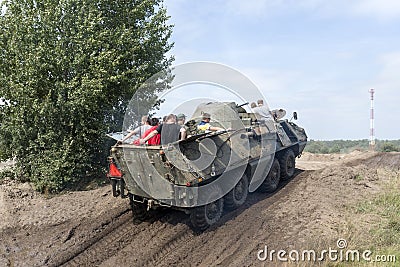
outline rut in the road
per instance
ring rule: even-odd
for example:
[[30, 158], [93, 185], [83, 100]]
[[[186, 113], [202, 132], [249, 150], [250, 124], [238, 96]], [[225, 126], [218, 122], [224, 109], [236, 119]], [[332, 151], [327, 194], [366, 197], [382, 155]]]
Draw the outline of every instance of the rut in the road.
[[[130, 209], [122, 211], [114, 217], [105, 221], [101, 225], [104, 229], [97, 229], [98, 233], [92, 238], [83, 242], [83, 243], [73, 247], [70, 249], [57, 254], [57, 256], [47, 263], [50, 266], [55, 266], [68, 265], [73, 263], [77, 259], [81, 258], [83, 253], [97, 242], [106, 236], [112, 234], [115, 229], [121, 228], [125, 226], [132, 226], [130, 212]], [[69, 240], [65, 240], [65, 242]]]
[[[165, 229], [169, 224], [171, 228], [178, 223], [188, 218], [185, 214], [178, 212], [173, 212], [171, 217], [171, 211], [162, 211], [152, 212], [150, 218], [142, 222], [135, 220], [132, 216], [131, 212], [125, 212], [104, 230], [93, 238], [76, 247], [72, 250], [61, 254], [58, 258], [53, 260], [50, 266], [93, 266], [102, 264], [117, 254], [124, 250], [130, 254], [134, 254], [144, 248], [151, 247], [158, 247], [158, 249], [149, 249], [145, 257], [137, 258], [138, 262], [137, 266], [150, 266], [171, 249], [174, 244], [180, 243], [189, 235], [187, 231], [183, 232], [177, 231], [175, 236], [167, 236], [163, 239], [163, 232], [168, 233]], [[131, 266], [132, 263], [125, 263]], [[137, 247], [131, 248], [136, 245]]]

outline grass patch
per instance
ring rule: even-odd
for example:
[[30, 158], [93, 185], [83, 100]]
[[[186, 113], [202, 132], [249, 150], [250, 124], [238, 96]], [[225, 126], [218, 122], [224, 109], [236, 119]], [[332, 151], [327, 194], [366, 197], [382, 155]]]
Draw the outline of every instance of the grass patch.
[[[326, 262], [322, 266], [348, 267], [349, 266], [372, 266], [376, 267], [391, 266], [400, 266], [400, 176], [398, 171], [390, 171], [383, 176], [389, 179], [380, 184], [383, 188], [380, 192], [352, 206], [348, 207], [347, 211], [348, 217], [345, 231], [342, 236], [348, 241], [349, 245], [348, 249], [352, 249], [357, 250], [361, 253], [367, 250], [373, 252], [370, 256], [371, 262], [363, 260], [351, 262]], [[356, 180], [362, 180], [362, 176], [358, 175], [353, 178]]]
[[360, 181], [364, 179], [362, 175], [358, 174], [355, 176], [355, 181], [359, 182]]
[[398, 186], [399, 181], [393, 181], [385, 191], [371, 200], [359, 203], [355, 208], [355, 213], [357, 214], [378, 216], [381, 220], [377, 223], [371, 225], [371, 229], [369, 232], [369, 240], [364, 240], [366, 247], [373, 252], [372, 257], [378, 255], [382, 255], [383, 258], [387, 258], [387, 256], [395, 256], [397, 263], [384, 262], [374, 262], [369, 266], [399, 266], [400, 258], [400, 190]]
[[393, 246], [397, 245], [397, 249], [400, 253], [400, 192], [391, 192], [383, 194], [373, 201], [371, 205], [372, 212], [376, 212], [382, 219], [381, 223], [377, 229], [374, 229], [372, 233], [375, 238], [376, 244], [384, 247]]

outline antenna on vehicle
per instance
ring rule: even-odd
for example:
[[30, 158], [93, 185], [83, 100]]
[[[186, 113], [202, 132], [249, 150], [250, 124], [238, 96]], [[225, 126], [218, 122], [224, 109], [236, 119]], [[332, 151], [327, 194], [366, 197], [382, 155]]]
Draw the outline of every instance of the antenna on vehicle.
[[369, 91], [371, 99], [370, 119], [370, 141], [369, 146], [370, 144], [370, 150], [373, 151], [375, 150], [375, 138], [374, 121], [374, 95], [375, 91], [372, 87]]
[[293, 120], [291, 119], [297, 120], [298, 119], [296, 110], [294, 113], [293, 111], [293, 114], [290, 120], [291, 121]]

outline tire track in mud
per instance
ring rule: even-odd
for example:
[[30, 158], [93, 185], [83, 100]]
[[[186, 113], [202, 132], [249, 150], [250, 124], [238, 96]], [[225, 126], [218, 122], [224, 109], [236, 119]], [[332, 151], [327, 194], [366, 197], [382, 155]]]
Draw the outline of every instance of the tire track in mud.
[[[156, 245], [158, 245], [157, 250], [151, 250], [145, 257], [137, 266], [157, 266], [159, 262], [160, 262], [167, 256], [172, 252], [177, 250], [182, 247], [186, 247], [189, 243], [195, 236], [194, 232], [185, 224], [178, 224], [171, 229], [172, 233], [168, 231], [161, 236]], [[189, 220], [186, 220], [185, 223], [189, 223]]]
[[[66, 251], [57, 256], [49, 262], [48, 261], [49, 266], [60, 266], [67, 265], [71, 262], [72, 263], [76, 259], [80, 258], [83, 253], [92, 246], [98, 242], [103, 238], [110, 234], [118, 228], [125, 225], [130, 222], [131, 217], [129, 213], [130, 209], [124, 209], [116, 215], [111, 218], [100, 223], [101, 225], [91, 230], [94, 232], [98, 232], [93, 237], [88, 240], [84, 241], [83, 243], [72, 247], [72, 249]], [[69, 240], [65, 240], [65, 242]]]
[[138, 221], [133, 218], [130, 209], [128, 209], [117, 223], [113, 223], [108, 229], [89, 241], [87, 244], [81, 246], [79, 250], [71, 253], [63, 262], [53, 265], [56, 266], [91, 266], [98, 265], [116, 254], [122, 249], [134, 241], [137, 236], [141, 234], [141, 232], [146, 232], [154, 227], [152, 225], [158, 222], [166, 214], [162, 213], [153, 216], [145, 221]]
[[194, 236], [193, 233], [192, 233], [188, 231], [184, 230], [182, 231], [177, 233], [173, 236], [165, 240], [164, 244], [163, 245], [158, 252], [155, 253], [148, 258], [141, 266], [156, 266], [167, 256], [172, 252], [177, 250], [182, 247], [186, 246]]
[[111, 254], [116, 253], [115, 249], [119, 248], [113, 245], [117, 244], [122, 246], [127, 243], [121, 242], [122, 241], [128, 242], [130, 239], [121, 240], [121, 236], [126, 236], [132, 232], [132, 223], [130, 219], [121, 225], [116, 228], [117, 229], [112, 230], [107, 234], [95, 241], [91, 245], [80, 252], [74, 257], [61, 266], [88, 266], [93, 265], [103, 260]]
[[103, 266], [154, 266], [159, 263], [157, 262], [167, 255], [173, 250], [185, 244], [194, 236], [193, 232], [189, 226], [188, 227], [189, 221], [188, 216], [182, 212], [168, 210], [166, 214], [156, 221], [149, 225], [142, 231], [136, 234], [134, 240], [111, 258], [101, 264]]

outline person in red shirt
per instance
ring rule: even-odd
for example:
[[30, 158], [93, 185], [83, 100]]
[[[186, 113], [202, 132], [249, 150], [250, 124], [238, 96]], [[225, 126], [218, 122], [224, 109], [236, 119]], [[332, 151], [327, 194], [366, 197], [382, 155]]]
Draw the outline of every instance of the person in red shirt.
[[[159, 119], [155, 118], [152, 118], [151, 121], [151, 128], [150, 128], [147, 130], [145, 132], [142, 137], [143, 138], [145, 138], [155, 130], [156, 130], [159, 125]], [[148, 145], [160, 145], [161, 143], [161, 136], [160, 134], [156, 134], [148, 139], [147, 142]], [[134, 141], [133, 144], [138, 145], [140, 145], [140, 139], [138, 139]]]
[[161, 134], [161, 142], [163, 145], [174, 142], [179, 140], [184, 140], [186, 137], [186, 129], [176, 124], [176, 117], [174, 114], [170, 114], [166, 117], [166, 121], [162, 124], [161, 124], [147, 136], [142, 138], [139, 140], [140, 144], [144, 144], [150, 140], [152, 138], [157, 135]]

